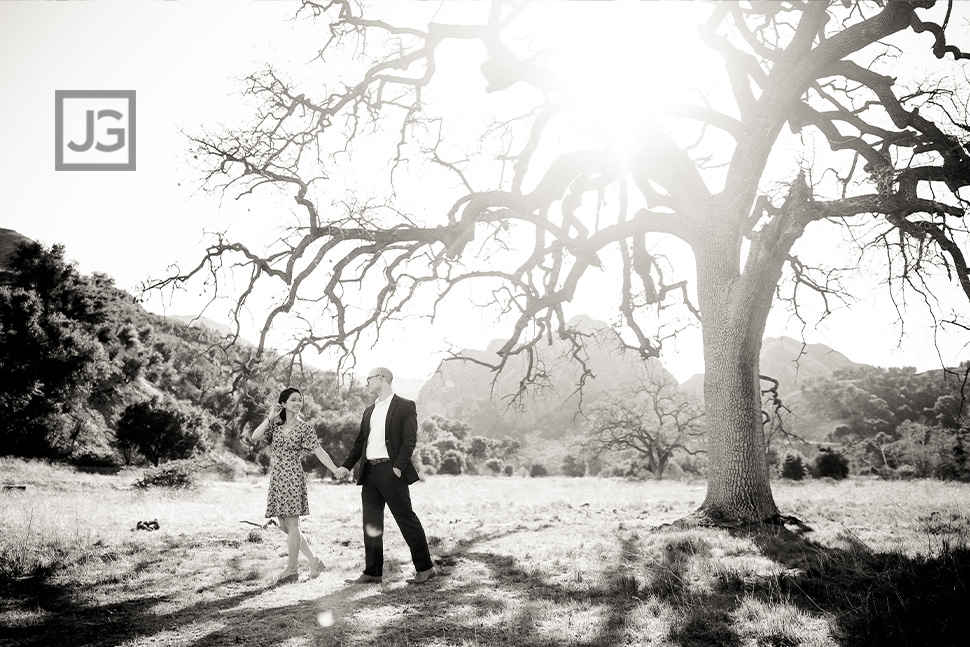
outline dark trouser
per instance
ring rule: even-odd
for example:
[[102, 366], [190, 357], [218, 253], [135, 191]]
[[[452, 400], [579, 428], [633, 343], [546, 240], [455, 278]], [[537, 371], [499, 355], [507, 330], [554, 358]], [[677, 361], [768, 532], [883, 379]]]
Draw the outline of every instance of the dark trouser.
[[365, 463], [361, 480], [362, 488], [361, 492], [365, 554], [365, 575], [382, 576], [383, 559], [384, 509], [386, 503], [398, 525], [406, 542], [410, 548], [412, 560], [416, 571], [428, 570], [433, 566], [424, 530], [417, 516], [413, 511], [407, 483], [395, 475], [390, 461], [373, 465]]

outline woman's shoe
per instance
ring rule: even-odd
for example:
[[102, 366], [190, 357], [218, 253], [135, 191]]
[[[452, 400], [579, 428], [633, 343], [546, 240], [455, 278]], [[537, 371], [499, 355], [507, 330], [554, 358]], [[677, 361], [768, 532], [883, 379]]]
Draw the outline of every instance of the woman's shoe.
[[298, 571], [294, 569], [287, 568], [281, 573], [276, 582], [277, 586], [298, 582]]
[[310, 570], [309, 577], [312, 579], [318, 577], [325, 568], [325, 563], [319, 557], [315, 557], [313, 561], [310, 565]]

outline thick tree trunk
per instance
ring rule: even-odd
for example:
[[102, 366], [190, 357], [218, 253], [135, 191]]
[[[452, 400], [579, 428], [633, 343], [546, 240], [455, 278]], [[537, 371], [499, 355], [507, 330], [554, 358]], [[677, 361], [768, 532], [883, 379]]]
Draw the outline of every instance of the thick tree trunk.
[[769, 484], [762, 422], [759, 371], [761, 343], [773, 293], [771, 277], [753, 281], [739, 274], [740, 253], [736, 250], [716, 247], [698, 255], [698, 297], [701, 308], [705, 364], [704, 390], [708, 439], [708, 488], [705, 500], [698, 511], [701, 516], [715, 522], [762, 522], [777, 519], [778, 513]]
[[761, 341], [738, 325], [726, 326], [715, 323], [705, 326], [705, 384], [704, 388], [708, 434], [708, 491], [700, 512], [714, 520], [725, 521], [759, 522], [775, 518], [778, 513], [769, 484], [765, 452], [758, 370]]

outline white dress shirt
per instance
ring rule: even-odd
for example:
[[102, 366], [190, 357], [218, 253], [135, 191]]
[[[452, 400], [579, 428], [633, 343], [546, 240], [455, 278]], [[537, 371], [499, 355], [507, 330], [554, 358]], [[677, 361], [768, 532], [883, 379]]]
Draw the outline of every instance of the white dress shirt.
[[370, 460], [381, 458], [389, 458], [388, 452], [386, 446], [386, 436], [385, 432], [386, 422], [390, 402], [393, 397], [393, 393], [384, 400], [379, 399], [375, 401], [375, 405], [370, 420], [370, 431], [365, 455], [365, 459]]

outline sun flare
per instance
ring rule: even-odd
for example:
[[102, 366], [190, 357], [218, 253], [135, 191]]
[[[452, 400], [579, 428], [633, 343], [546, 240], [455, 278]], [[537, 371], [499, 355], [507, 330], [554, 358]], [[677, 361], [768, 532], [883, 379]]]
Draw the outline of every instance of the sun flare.
[[701, 44], [698, 29], [700, 15], [692, 3], [670, 2], [617, 2], [613, 3], [558, 3], [546, 5], [550, 31], [558, 35], [558, 45], [548, 64], [569, 82], [569, 99], [577, 103], [579, 112], [595, 135], [607, 141], [618, 143], [628, 140], [670, 104], [694, 100], [710, 86], [713, 62], [710, 51]]

